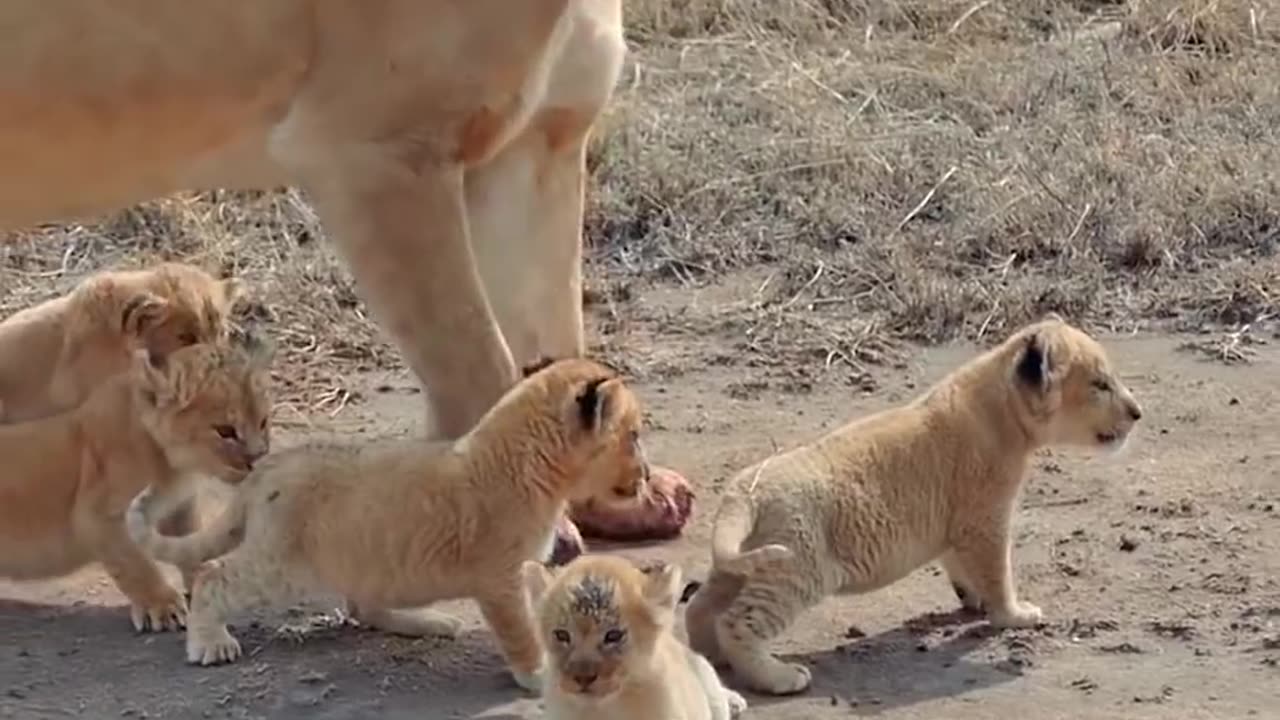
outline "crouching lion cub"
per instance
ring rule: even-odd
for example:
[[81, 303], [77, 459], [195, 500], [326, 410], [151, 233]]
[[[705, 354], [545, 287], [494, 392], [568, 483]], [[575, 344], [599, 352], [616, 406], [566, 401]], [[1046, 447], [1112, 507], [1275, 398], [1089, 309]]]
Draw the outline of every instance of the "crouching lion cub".
[[664, 565], [642, 571], [626, 559], [607, 555], [581, 556], [554, 574], [538, 562], [525, 562], [524, 575], [531, 598], [536, 605], [540, 636], [550, 659], [543, 691], [548, 720], [728, 720], [739, 715], [747, 705], [741, 695], [724, 687], [710, 663], [676, 638], [673, 632], [675, 609], [681, 591], [681, 570], [675, 565]]
[[15, 313], [0, 323], [0, 422], [12, 423], [44, 417], [76, 407], [103, 381], [130, 368], [133, 357], [133, 340], [145, 333], [150, 350], [162, 355], [191, 344], [221, 341], [229, 328], [228, 314], [242, 292], [236, 279], [217, 280], [196, 266], [179, 263], [161, 263], [144, 269], [105, 271], [89, 276], [68, 293]]
[[[269, 447], [267, 385], [271, 348], [253, 337], [236, 335], [226, 343], [189, 345], [167, 354], [139, 350], [132, 370], [108, 379], [74, 410], [33, 421], [0, 426], [0, 576], [23, 581], [60, 577], [97, 560], [132, 604], [131, 618], [136, 629], [174, 630], [185, 623], [186, 599], [165, 580], [156, 564], [127, 535], [123, 518], [131, 500], [149, 485], [163, 501], [165, 520], [181, 510], [191, 487], [182, 479], [189, 475], [215, 476], [227, 482], [237, 482]], [[194, 518], [186, 518], [174, 531], [189, 532]], [[188, 588], [195, 565], [181, 566]]]
[[715, 521], [712, 542], [713, 569], [707, 581], [692, 597], [686, 618], [692, 646], [714, 660], [726, 660], [749, 687], [772, 694], [798, 693], [810, 685], [810, 672], [802, 665], [783, 663], [768, 652], [765, 644], [788, 627], [803, 611], [832, 593], [864, 593], [883, 587], [939, 557], [964, 605], [985, 609], [993, 626], [1031, 626], [1041, 621], [1041, 609], [1017, 597], [1011, 565], [1011, 517], [1033, 450], [1055, 444], [1115, 449], [1122, 445], [1142, 413], [1139, 404], [1113, 371], [1104, 350], [1095, 340], [1052, 313], [956, 370], [912, 402], [852, 422], [809, 444], [770, 458], [740, 472], [729, 483]]
[[[224, 624], [230, 615], [257, 605], [297, 602], [315, 590], [340, 593], [354, 617], [376, 627], [406, 635], [453, 635], [459, 621], [423, 607], [440, 600], [473, 597], [498, 640], [518, 684], [536, 691], [542, 660], [521, 578], [522, 562], [548, 555], [555, 525], [569, 501], [607, 492], [630, 498], [642, 490], [649, 471], [639, 442], [640, 402], [613, 370], [583, 358], [553, 362], [521, 380], [466, 434], [454, 442], [398, 439], [355, 445], [311, 445], [276, 454], [264, 460], [244, 482], [224, 513], [209, 527], [185, 538], [162, 537], [150, 528], [150, 491], [138, 495], [126, 519], [132, 536], [162, 560], [190, 565], [229, 552], [200, 576], [193, 591], [187, 639], [187, 661], [206, 665], [236, 659], [242, 651]], [[618, 458], [611, 474], [583, 473], [584, 468], [601, 454]]]

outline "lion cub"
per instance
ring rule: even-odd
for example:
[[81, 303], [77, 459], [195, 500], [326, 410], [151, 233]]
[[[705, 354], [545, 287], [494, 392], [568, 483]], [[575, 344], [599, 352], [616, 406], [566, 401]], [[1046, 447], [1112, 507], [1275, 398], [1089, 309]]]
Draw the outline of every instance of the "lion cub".
[[[200, 576], [193, 591], [187, 642], [187, 661], [208, 664], [237, 659], [241, 649], [224, 624], [230, 615], [256, 605], [299, 601], [312, 591], [335, 591], [346, 598], [352, 616], [373, 626], [405, 635], [453, 635], [459, 621], [429, 610], [405, 613], [441, 600], [473, 597], [498, 640], [519, 685], [536, 691], [541, 658], [520, 575], [523, 561], [547, 556], [556, 522], [570, 500], [608, 492], [629, 498], [642, 491], [648, 471], [639, 439], [641, 420], [639, 401], [614, 371], [586, 359], [565, 359], [544, 366], [512, 387], [467, 434], [453, 442], [395, 439], [353, 445], [317, 444], [269, 456], [247, 478], [224, 513], [208, 528], [184, 538], [162, 537], [150, 528], [151, 492], [139, 494], [127, 515], [131, 536], [162, 560], [189, 565], [233, 550]], [[605, 454], [619, 459], [611, 474], [582, 472], [594, 458]]]
[[727, 485], [713, 528], [711, 577], [693, 596], [685, 618], [693, 647], [711, 659], [725, 659], [752, 689], [777, 694], [800, 692], [810, 685], [810, 672], [802, 665], [782, 663], [768, 652], [765, 644], [788, 627], [802, 612], [832, 593], [865, 593], [890, 584], [939, 557], [965, 606], [984, 608], [995, 627], [1028, 626], [1041, 622], [1041, 609], [1017, 598], [1011, 563], [1011, 519], [1032, 452], [1051, 444], [1117, 449], [1143, 413], [1095, 340], [1052, 313], [957, 369], [912, 402], [856, 420], [807, 445], [767, 459], [738, 473]]
[[673, 633], [675, 608], [680, 596], [682, 571], [675, 565], [663, 565], [644, 572], [624, 558], [605, 555], [582, 555], [554, 574], [539, 562], [525, 562], [524, 573], [529, 594], [536, 607], [540, 636], [550, 660], [543, 691], [548, 720], [728, 720], [739, 715], [747, 706], [741, 695], [724, 687], [711, 664], [680, 641]]
[[[131, 498], [148, 486], [156, 489], [168, 510], [177, 510], [190, 489], [183, 480], [188, 475], [210, 475], [236, 483], [268, 449], [268, 400], [266, 388], [271, 349], [248, 335], [229, 338], [227, 343], [189, 345], [167, 354], [138, 350], [133, 369], [106, 380], [76, 409], [38, 420], [0, 426], [0, 576], [20, 580], [46, 579], [64, 575], [95, 561], [100, 563], [132, 604], [131, 616], [135, 629], [165, 630], [184, 625], [186, 601], [162, 576], [158, 567], [127, 535], [123, 519]], [[185, 566], [188, 587], [195, 566]]]
[[44, 417], [76, 407], [105, 379], [128, 370], [132, 359], [132, 339], [146, 333], [150, 349], [162, 355], [182, 346], [221, 340], [227, 329], [227, 316], [241, 292], [237, 280], [217, 280], [197, 267], [180, 263], [161, 263], [147, 269], [100, 272], [82, 281], [71, 292], [16, 313], [0, 323], [0, 422], [17, 422]]

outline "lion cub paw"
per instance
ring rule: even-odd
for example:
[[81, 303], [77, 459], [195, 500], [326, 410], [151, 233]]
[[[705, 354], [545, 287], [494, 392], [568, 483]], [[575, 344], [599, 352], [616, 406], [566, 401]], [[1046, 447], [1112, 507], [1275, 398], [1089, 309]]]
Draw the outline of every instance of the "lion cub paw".
[[1042, 610], [1034, 604], [1019, 602], [1011, 609], [993, 613], [990, 619], [991, 625], [998, 628], [1024, 628], [1037, 626], [1041, 623], [1043, 615]]
[[752, 683], [759, 690], [775, 695], [787, 695], [802, 692], [810, 686], [812, 678], [810, 669], [802, 665], [792, 663], [774, 662], [766, 672], [752, 679]]
[[512, 669], [511, 672], [513, 678], [520, 687], [532, 693], [537, 694], [541, 693], [543, 682], [543, 669], [539, 668], [531, 672]]
[[219, 629], [208, 638], [203, 638], [194, 633], [188, 632], [186, 645], [187, 663], [198, 664], [205, 666], [232, 662], [240, 657], [242, 653], [240, 644], [224, 627]]
[[147, 631], [154, 632], [175, 631], [185, 628], [186, 624], [188, 608], [185, 597], [175, 590], [170, 590], [160, 601], [149, 603], [132, 603], [130, 611], [132, 624], [137, 632]]
[[730, 718], [737, 718], [747, 709], [748, 704], [745, 698], [739, 692], [725, 688], [724, 692], [729, 706], [730, 714]]

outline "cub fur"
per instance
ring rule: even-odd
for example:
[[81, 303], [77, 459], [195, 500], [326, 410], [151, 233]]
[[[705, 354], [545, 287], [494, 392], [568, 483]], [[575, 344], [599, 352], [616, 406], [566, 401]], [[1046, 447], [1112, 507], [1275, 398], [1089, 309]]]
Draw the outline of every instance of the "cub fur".
[[[454, 442], [396, 438], [353, 445], [317, 444], [269, 456], [247, 478], [222, 516], [207, 528], [186, 538], [162, 537], [150, 528], [151, 491], [138, 495], [128, 513], [128, 528], [133, 537], [156, 556], [173, 563], [192, 564], [229, 552], [200, 576], [193, 591], [187, 638], [187, 661], [204, 665], [237, 659], [241, 649], [224, 624], [230, 615], [257, 605], [296, 602], [315, 590], [335, 592], [346, 598], [351, 615], [370, 625], [405, 635], [453, 635], [458, 621], [423, 607], [439, 600], [473, 597], [498, 640], [519, 685], [536, 691], [541, 658], [520, 575], [523, 561], [547, 556], [555, 525], [569, 501], [607, 491], [629, 498], [642, 490], [649, 471], [639, 442], [640, 402], [613, 370], [586, 359], [565, 359], [550, 364], [520, 381], [465, 435]], [[589, 462], [603, 454], [619, 459], [610, 473], [583, 473]]]
[[929, 562], [939, 558], [965, 606], [984, 609], [996, 627], [1029, 626], [1041, 622], [1041, 609], [1017, 598], [1012, 570], [1010, 524], [1031, 453], [1050, 444], [1114, 449], [1122, 446], [1143, 411], [1114, 371], [1100, 344], [1053, 313], [957, 369], [912, 402], [856, 420], [811, 443], [767, 459], [738, 473], [729, 483], [713, 525], [711, 575], [691, 599], [686, 618], [692, 646], [715, 661], [726, 660], [751, 688], [773, 694], [800, 692], [810, 685], [810, 672], [802, 665], [782, 663], [768, 652], [765, 644], [786, 629], [801, 613], [832, 593], [865, 593], [889, 585]]
[[[50, 417], [0, 427], [0, 576], [18, 580], [37, 580], [61, 576], [98, 561], [129, 600], [134, 628], [157, 631], [177, 628], [185, 623], [186, 601], [162, 576], [158, 567], [127, 535], [123, 519], [131, 499], [149, 485], [164, 502], [166, 532], [185, 533], [194, 530], [195, 520], [185, 499], [191, 491], [184, 479], [192, 475], [213, 476], [236, 483], [269, 448], [267, 382], [270, 347], [246, 335], [225, 343], [189, 345], [167, 354], [138, 350], [132, 370], [106, 380], [78, 408]], [[195, 565], [182, 566], [188, 589]]]
[[579, 557], [554, 574], [537, 561], [524, 563], [525, 582], [535, 607], [540, 637], [549, 659], [543, 690], [548, 720], [728, 720], [739, 715], [747, 704], [741, 695], [724, 687], [710, 663], [677, 639], [672, 629], [681, 587], [681, 570], [675, 565], [659, 565], [643, 571], [624, 558], [606, 555], [588, 555]]
[[215, 342], [225, 336], [229, 311], [240, 295], [240, 286], [234, 279], [218, 280], [197, 267], [180, 263], [163, 263], [144, 269], [100, 272], [85, 279], [67, 294], [15, 313], [0, 324], [0, 422], [18, 422], [44, 417], [77, 407], [103, 380], [130, 369], [133, 338], [145, 333], [150, 348], [161, 355], [194, 343]]

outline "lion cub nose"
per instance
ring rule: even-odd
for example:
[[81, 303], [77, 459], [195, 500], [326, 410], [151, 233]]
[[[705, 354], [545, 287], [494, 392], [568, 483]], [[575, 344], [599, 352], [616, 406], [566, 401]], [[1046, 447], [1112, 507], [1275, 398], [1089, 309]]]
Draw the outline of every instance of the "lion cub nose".
[[598, 673], [593, 671], [586, 671], [573, 674], [573, 678], [583, 690], [589, 689], [592, 684], [598, 679]]
[[1135, 402], [1129, 404], [1128, 412], [1133, 421], [1137, 421], [1141, 419], [1143, 415], [1141, 407]]

